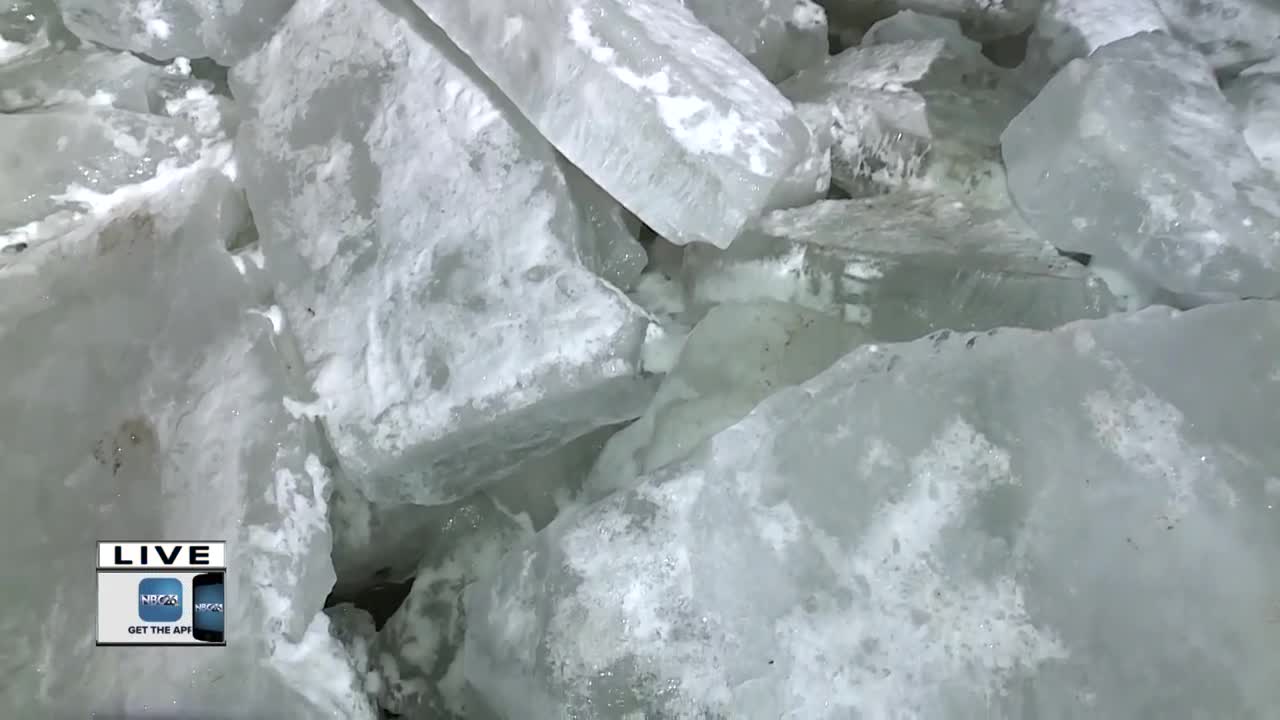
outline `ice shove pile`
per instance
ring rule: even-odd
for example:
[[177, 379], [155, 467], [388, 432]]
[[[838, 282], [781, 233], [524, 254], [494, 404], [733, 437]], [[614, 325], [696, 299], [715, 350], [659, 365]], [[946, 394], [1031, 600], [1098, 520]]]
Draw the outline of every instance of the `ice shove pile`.
[[[1270, 718], [1280, 703], [1280, 524], [1280, 141], [1280, 16], [1268, 0], [1135, 0], [1118, 9], [1094, 0], [747, 0], [728, 6], [707, 0], [145, 0], [8, 0], [0, 9], [0, 384], [0, 524], [12, 534], [1, 557], [0, 717], [428, 718], [442, 720], [1145, 717]], [[226, 540], [230, 554], [226, 650], [95, 647], [95, 589], [85, 570], [96, 540]]]
[[1280, 703], [1277, 605], [1280, 581], [1272, 560], [1280, 537], [1280, 452], [1273, 440], [1280, 385], [1280, 303], [1242, 302], [1185, 312], [1153, 307], [1129, 316], [1074, 323], [1052, 332], [1004, 329], [978, 334], [943, 333], [907, 344], [864, 346], [806, 384], [779, 392], [686, 458], [575, 514], [564, 516], [505, 558], [498, 575], [478, 581], [469, 592], [465, 674], [504, 717], [846, 717], [1216, 716], [1262, 718]]

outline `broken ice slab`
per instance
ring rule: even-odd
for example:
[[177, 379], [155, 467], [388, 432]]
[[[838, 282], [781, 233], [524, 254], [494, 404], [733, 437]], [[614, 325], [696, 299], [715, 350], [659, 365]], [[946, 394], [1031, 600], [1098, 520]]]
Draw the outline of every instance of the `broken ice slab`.
[[1028, 101], [1009, 73], [980, 56], [939, 39], [850, 48], [819, 66], [800, 72], [779, 86], [792, 102], [830, 105], [835, 115], [832, 150], [832, 182], [856, 197], [897, 189], [926, 189], [962, 195], [995, 205], [1008, 203], [999, 156], [999, 133]]
[[726, 40], [773, 82], [780, 81], [802, 69], [820, 63], [828, 54], [828, 25], [825, 10], [812, 0], [751, 0], [729, 4], [716, 0], [681, 0], [698, 20]]
[[376, 637], [374, 669], [383, 680], [380, 706], [403, 717], [454, 719], [469, 718], [462, 667], [465, 614], [462, 601], [465, 588], [478, 578], [490, 576], [509, 547], [532, 536], [532, 529], [502, 511], [482, 493], [461, 506], [449, 522], [424, 535], [425, 554], [415, 576], [411, 592]]
[[700, 23], [678, 0], [515, 0], [503, 3], [414, 0], [565, 156], [658, 233], [677, 244], [699, 241], [725, 247], [745, 224], [759, 215], [773, 189], [800, 159], [807, 141], [806, 129], [784, 97], [727, 42]]
[[576, 514], [562, 518], [504, 558], [498, 576], [475, 584], [467, 597], [466, 677], [508, 718], [621, 717], [712, 717], [836, 719], [854, 717], [1268, 717], [1280, 703], [1279, 571], [1280, 451], [1275, 442], [1276, 407], [1280, 407], [1280, 303], [1254, 301], [1212, 306], [1181, 314], [1163, 307], [1068, 326], [1052, 332], [1005, 329], [974, 335], [944, 333], [908, 344], [864, 346], [803, 386], [778, 392], [688, 458]]
[[[2, 717], [140, 716], [157, 707], [183, 717], [260, 715], [265, 707], [292, 717], [375, 717], [359, 697], [346, 654], [330, 639], [320, 607], [333, 580], [326, 515], [329, 474], [317, 459], [318, 436], [284, 410], [282, 369], [269, 309], [256, 307], [225, 249], [225, 208], [241, 202], [239, 192], [217, 168], [171, 170], [89, 208], [70, 236], [13, 256], [0, 270], [0, 477], [4, 478], [0, 523], [11, 535], [0, 555], [4, 610], [0, 615], [0, 664], [6, 675], [0, 706]], [[94, 648], [96, 595], [89, 556], [97, 540], [187, 540], [193, 538], [226, 540], [229, 554], [228, 647], [217, 653], [181, 648]]]
[[65, 25], [79, 38], [112, 48], [140, 53], [159, 60], [168, 60], [176, 57], [212, 59], [223, 65], [233, 65], [263, 44], [294, 0], [255, 0], [251, 2], [228, 2], [218, 0], [58, 0]]
[[1248, 147], [1234, 113], [1201, 54], [1163, 33], [1141, 33], [1104, 46], [1087, 58], [1070, 63], [1010, 125], [1001, 139], [1011, 194], [1019, 210], [1046, 240], [1065, 250], [1092, 254], [1096, 265], [1127, 275], [1136, 286], [1163, 288], [1189, 304], [1232, 297], [1272, 297], [1280, 295], [1280, 183], [1264, 169]]
[[1120, 308], [1107, 286], [1077, 262], [1064, 258], [1032, 232], [1015, 213], [970, 206], [952, 198], [896, 193], [862, 200], [828, 200], [804, 208], [770, 213], [726, 250], [692, 246], [685, 252], [685, 283], [691, 305], [704, 310], [713, 304], [766, 298], [801, 305], [865, 326], [871, 336], [880, 341], [911, 340], [939, 329], [984, 330], [1007, 325], [1045, 329], [1083, 318], [1100, 317]]
[[1223, 86], [1224, 93], [1237, 112], [1242, 122], [1244, 138], [1253, 154], [1280, 180], [1280, 58], [1269, 62], [1252, 66]]
[[441, 504], [468, 496], [487, 483], [497, 481], [528, 456], [544, 454], [596, 428], [637, 417], [653, 391], [652, 382], [639, 376], [640, 353], [648, 322], [646, 315], [593, 271], [627, 273], [610, 257], [640, 252], [621, 224], [599, 221], [601, 197], [567, 181], [552, 149], [421, 12], [407, 4], [353, 4], [300, 0], [267, 46], [233, 71], [232, 87], [246, 111], [239, 138], [241, 176], [249, 194], [268, 269], [278, 280], [278, 298], [298, 344], [315, 397], [294, 397], [291, 408], [322, 419], [345, 475], [366, 499], [378, 504]]
[[1045, 0], [1027, 42], [1027, 56], [1022, 68], [1030, 83], [1039, 88], [1071, 60], [1086, 57], [1095, 50], [1107, 44], [1142, 32], [1153, 31], [1168, 31], [1168, 26], [1155, 0], [1127, 0], [1121, 4], [1110, 0]]
[[1253, 63], [1264, 61], [1280, 56], [1280, 5], [1271, 0], [1215, 0], [1211, 3], [1200, 0], [1154, 0], [1165, 18], [1172, 33], [1204, 54], [1216, 70], [1227, 71], [1236, 70]]
[[765, 301], [749, 303], [731, 303], [712, 308], [693, 330], [644, 415], [612, 437], [598, 459], [587, 482], [586, 495], [594, 500], [631, 485], [639, 476], [686, 457], [705, 440], [743, 418], [759, 401], [786, 387], [806, 382], [869, 337], [861, 328], [796, 305]]
[[994, 39], [1018, 34], [1030, 27], [1034, 21], [1042, 0], [985, 0], [978, 2], [971, 0], [824, 0], [823, 4], [831, 18], [833, 24], [865, 28], [882, 19], [903, 11], [914, 11], [923, 15], [949, 19], [964, 25], [968, 34], [980, 39]]

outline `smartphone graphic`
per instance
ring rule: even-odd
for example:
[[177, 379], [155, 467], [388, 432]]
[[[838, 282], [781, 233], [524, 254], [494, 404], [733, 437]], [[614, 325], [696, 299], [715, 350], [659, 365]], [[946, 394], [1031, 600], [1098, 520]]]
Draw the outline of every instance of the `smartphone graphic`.
[[205, 642], [225, 644], [225, 609], [224, 605], [225, 591], [225, 576], [223, 572], [210, 572], [195, 576], [192, 581], [193, 613], [192, 633], [195, 639]]

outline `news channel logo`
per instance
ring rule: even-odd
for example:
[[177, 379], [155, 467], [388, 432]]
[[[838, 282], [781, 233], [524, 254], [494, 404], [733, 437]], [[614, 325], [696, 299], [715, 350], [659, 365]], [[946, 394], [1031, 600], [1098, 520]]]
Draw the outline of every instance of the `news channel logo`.
[[166, 623], [179, 621], [183, 614], [183, 586], [180, 579], [169, 577], [157, 578], [149, 577], [141, 580], [138, 585], [138, 618], [145, 622], [159, 622]]
[[104, 542], [98, 546], [98, 645], [166, 646], [179, 645], [225, 646], [227, 634], [225, 578], [226, 574], [226, 543], [221, 541], [189, 542]]

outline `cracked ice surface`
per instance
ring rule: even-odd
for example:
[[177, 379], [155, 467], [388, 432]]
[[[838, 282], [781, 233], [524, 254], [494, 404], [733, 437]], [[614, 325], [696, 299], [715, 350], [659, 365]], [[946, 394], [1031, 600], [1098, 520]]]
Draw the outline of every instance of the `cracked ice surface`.
[[554, 0], [550, 2], [462, 3], [451, 0], [414, 0], [565, 156], [662, 236], [681, 245], [695, 240], [725, 247], [743, 225], [760, 213], [772, 190], [801, 158], [808, 132], [787, 101], [731, 45], [699, 23], [678, 0]]
[[[1275, 605], [1280, 589], [1275, 489], [1280, 466], [1272, 419], [1280, 398], [1280, 303], [1253, 301], [1177, 313], [1161, 307], [1045, 332], [1004, 329], [977, 335], [945, 333], [903, 345], [864, 346], [803, 386], [781, 391], [687, 458], [580, 512], [561, 518], [505, 558], [499, 575], [475, 584], [468, 597], [467, 677], [508, 717], [861, 717], [1263, 717], [1278, 704]], [[1206, 373], [1229, 382], [1200, 383]]]
[[620, 224], [597, 222], [599, 193], [576, 192], [548, 146], [429, 21], [410, 5], [345, 4], [299, 1], [267, 48], [234, 70], [233, 87], [249, 111], [240, 130], [243, 178], [260, 228], [267, 265], [280, 283], [279, 297], [317, 397], [290, 406], [322, 420], [347, 476], [364, 497], [375, 502], [441, 503], [462, 498], [503, 473], [531, 452], [544, 452], [598, 427], [639, 416], [652, 388], [638, 377], [639, 352], [648, 320], [624, 295], [593, 272], [587, 259], [639, 252]]

